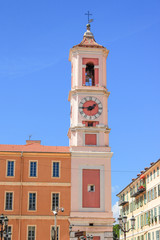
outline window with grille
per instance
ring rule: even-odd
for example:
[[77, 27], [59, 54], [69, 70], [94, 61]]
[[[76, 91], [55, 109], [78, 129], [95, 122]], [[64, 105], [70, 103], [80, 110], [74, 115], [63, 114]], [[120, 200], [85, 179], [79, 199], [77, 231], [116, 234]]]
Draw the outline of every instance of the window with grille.
[[59, 208], [59, 193], [52, 193], [52, 211], [56, 209], [58, 206]]
[[59, 177], [59, 162], [53, 162], [53, 172], [52, 176], [55, 177]]
[[29, 210], [36, 210], [36, 193], [29, 193]]
[[[56, 239], [53, 237], [55, 236], [54, 233], [55, 235], [54, 230], [54, 226], [52, 226], [51, 231], [51, 240], [52, 240]], [[57, 240], [59, 240], [59, 227], [57, 227]]]
[[14, 161], [8, 161], [7, 164], [7, 176], [14, 176]]
[[5, 210], [12, 210], [13, 206], [13, 193], [11, 192], [6, 192], [6, 197], [5, 206]]
[[30, 162], [30, 177], [37, 177], [37, 162]]
[[35, 226], [28, 226], [28, 240], [35, 240]]

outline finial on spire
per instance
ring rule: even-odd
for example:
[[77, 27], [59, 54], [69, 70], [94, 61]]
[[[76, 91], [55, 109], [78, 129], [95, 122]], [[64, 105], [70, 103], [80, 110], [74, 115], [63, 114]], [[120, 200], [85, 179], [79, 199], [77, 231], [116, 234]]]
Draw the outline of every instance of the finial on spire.
[[90, 23], [93, 22], [93, 19], [90, 19], [90, 16], [93, 14], [89, 13], [89, 11], [86, 13], [84, 14], [88, 16], [88, 22], [86, 26], [87, 27], [87, 31], [84, 33], [84, 37], [94, 38], [93, 35], [90, 30]]
[[93, 15], [89, 13], [89, 10], [87, 14], [86, 12], [85, 15], [88, 15], [88, 24], [94, 21], [93, 20], [92, 18], [91, 20], [89, 16]]

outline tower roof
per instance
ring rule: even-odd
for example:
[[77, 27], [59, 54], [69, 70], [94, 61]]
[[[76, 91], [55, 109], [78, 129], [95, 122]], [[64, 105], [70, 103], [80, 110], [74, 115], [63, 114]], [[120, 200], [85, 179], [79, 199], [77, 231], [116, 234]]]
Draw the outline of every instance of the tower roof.
[[81, 43], [77, 44], [78, 45], [73, 46], [73, 48], [78, 47], [82, 47], [97, 48], [106, 48], [96, 42], [94, 38], [94, 36], [92, 32], [90, 30], [90, 25], [89, 23], [85, 26], [87, 27], [87, 31], [85, 32], [83, 36], [83, 41], [82, 39]]

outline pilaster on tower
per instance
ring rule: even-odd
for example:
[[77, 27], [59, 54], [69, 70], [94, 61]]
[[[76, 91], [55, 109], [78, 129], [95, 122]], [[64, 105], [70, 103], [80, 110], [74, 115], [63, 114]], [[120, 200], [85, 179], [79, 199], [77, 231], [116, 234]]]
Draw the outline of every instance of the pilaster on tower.
[[109, 95], [110, 94], [107, 89], [106, 76], [106, 60], [109, 51], [104, 47], [96, 42], [93, 35], [90, 30], [90, 24], [87, 24], [87, 30], [84, 34], [83, 39], [81, 43], [72, 47], [70, 51], [69, 58], [71, 65], [72, 72], [71, 77], [71, 90], [69, 94], [70, 107], [71, 111], [70, 118], [70, 127], [68, 135], [70, 140], [71, 164], [71, 209], [69, 221], [71, 225], [73, 225], [71, 237], [70, 239], [76, 239], [74, 233], [77, 231], [86, 231], [88, 235], [93, 235], [95, 240], [112, 240], [112, 225], [114, 221], [111, 206], [111, 158], [113, 154], [111, 151], [109, 144], [109, 134], [110, 130], [108, 126], [108, 107], [107, 103]]

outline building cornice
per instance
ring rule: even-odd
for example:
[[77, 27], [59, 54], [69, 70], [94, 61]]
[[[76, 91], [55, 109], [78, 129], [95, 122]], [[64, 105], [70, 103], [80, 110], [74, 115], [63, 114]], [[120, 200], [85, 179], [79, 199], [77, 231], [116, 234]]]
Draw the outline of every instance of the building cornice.
[[4, 181], [6, 182], [1, 181], [0, 184], [0, 186], [37, 186], [44, 187], [42, 186], [48, 187], [46, 186], [50, 187], [48, 186], [63, 187], [70, 187], [71, 185], [71, 183], [64, 183], [56, 182], [58, 183], [54, 182], [28, 182], [30, 181], [24, 182], [13, 182], [13, 181], [11, 182], [7, 181], [9, 182]]
[[1, 151], [0, 153], [1, 157], [2, 155], [5, 156], [14, 156], [21, 157], [23, 153], [23, 157], [35, 156], [38, 157], [56, 157], [69, 158], [70, 156], [70, 152], [66, 153], [62, 153], [46, 152], [32, 152], [16, 151]]
[[[89, 152], [89, 150], [85, 152], [86, 151], [75, 151], [74, 152], [73, 147], [71, 147], [71, 151], [70, 149], [72, 157], [84, 157], [91, 158], [91, 159], [99, 157], [100, 158], [109, 158], [109, 159], [113, 156], [113, 152], [99, 152], [101, 151], [97, 152], [99, 151], [95, 152]], [[106, 150], [110, 148], [109, 147], [107, 148], [106, 146]], [[75, 146], [74, 148], [76, 148]]]
[[80, 47], [76, 46], [76, 47], [70, 49], [69, 56], [69, 61], [71, 61], [73, 53], [74, 54], [102, 54], [103, 52], [103, 55], [106, 59], [109, 53], [109, 50], [108, 50], [104, 47], [105, 48], [91, 47], [92, 46], [88, 47]]
[[80, 86], [82, 87], [75, 87], [69, 92], [68, 101], [70, 101], [72, 95], [88, 94], [89, 92], [89, 95], [93, 95], [91, 94], [96, 95], [94, 94], [99, 95], [107, 95], [105, 96], [109, 97], [110, 93], [105, 87], [99, 87], [93, 86], [95, 87]]

